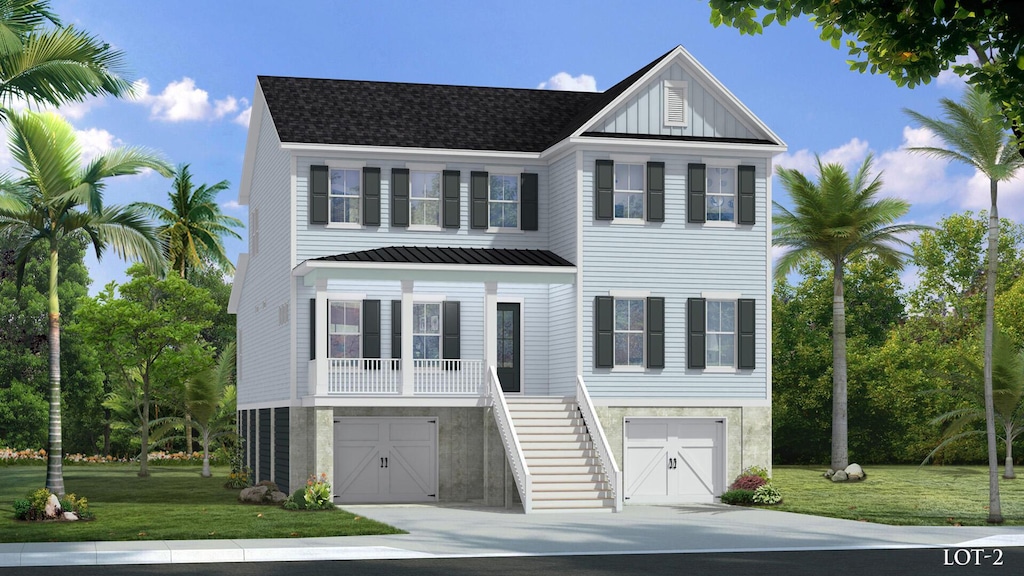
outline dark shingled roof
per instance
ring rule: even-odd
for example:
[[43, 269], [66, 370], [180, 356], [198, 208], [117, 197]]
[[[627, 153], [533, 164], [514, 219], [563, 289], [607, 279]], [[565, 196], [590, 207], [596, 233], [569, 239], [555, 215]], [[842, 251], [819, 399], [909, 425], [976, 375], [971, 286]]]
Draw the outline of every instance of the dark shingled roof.
[[670, 51], [602, 93], [361, 81], [259, 76], [258, 80], [282, 142], [324, 144], [532, 152], [540, 152], [567, 137], [621, 94], [668, 55]]
[[491, 265], [514, 266], [548, 266], [573, 267], [572, 263], [562, 258], [550, 250], [528, 249], [475, 248], [428, 247], [410, 246], [394, 246], [322, 257], [313, 259], [318, 261], [441, 264]]

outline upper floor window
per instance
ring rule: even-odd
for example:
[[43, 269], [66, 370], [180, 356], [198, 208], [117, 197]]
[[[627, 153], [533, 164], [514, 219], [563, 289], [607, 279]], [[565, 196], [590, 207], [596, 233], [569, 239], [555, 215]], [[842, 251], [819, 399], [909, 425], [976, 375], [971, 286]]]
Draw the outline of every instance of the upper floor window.
[[361, 340], [360, 326], [361, 310], [361, 301], [329, 301], [329, 324], [328, 328], [329, 342], [329, 358], [360, 358], [361, 350], [360, 344]]
[[431, 172], [411, 171], [410, 176], [410, 188], [409, 205], [410, 225], [441, 227], [441, 172]]
[[644, 298], [635, 299], [615, 299], [614, 352], [614, 366], [644, 366], [644, 341], [645, 327]]
[[709, 300], [705, 303], [707, 307], [706, 318], [706, 367], [734, 367], [736, 352], [736, 300]]
[[736, 187], [736, 168], [707, 167], [707, 193], [706, 221], [735, 221]]
[[332, 169], [330, 176], [330, 222], [335, 223], [360, 223], [360, 211], [361, 171], [350, 169]]
[[440, 359], [441, 337], [441, 303], [414, 303], [413, 308], [413, 359]]
[[519, 176], [510, 175], [491, 174], [489, 178], [489, 186], [488, 209], [489, 213], [488, 228], [500, 228], [519, 229], [519, 207], [520, 203], [519, 182]]
[[614, 219], [635, 219], [642, 220], [644, 216], [644, 166], [640, 164], [634, 164], [616, 163], [614, 166], [615, 170], [614, 189]]

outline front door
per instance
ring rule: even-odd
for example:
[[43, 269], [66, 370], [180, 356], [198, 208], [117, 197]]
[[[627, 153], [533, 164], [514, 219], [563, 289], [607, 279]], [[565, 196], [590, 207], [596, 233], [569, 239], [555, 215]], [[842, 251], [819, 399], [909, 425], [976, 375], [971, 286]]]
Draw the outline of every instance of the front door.
[[497, 303], [497, 373], [503, 392], [508, 393], [521, 393], [520, 368], [521, 364], [520, 351], [520, 303]]

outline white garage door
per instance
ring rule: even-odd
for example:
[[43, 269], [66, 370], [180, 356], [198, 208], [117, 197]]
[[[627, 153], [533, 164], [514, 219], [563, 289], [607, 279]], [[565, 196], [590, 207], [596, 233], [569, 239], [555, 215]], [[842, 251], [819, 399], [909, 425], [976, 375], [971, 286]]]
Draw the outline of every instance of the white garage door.
[[437, 418], [336, 418], [334, 443], [335, 453], [335, 500], [340, 503], [396, 502], [437, 501]]
[[720, 418], [629, 418], [624, 419], [624, 497], [628, 503], [668, 504], [687, 503], [710, 503], [723, 492], [725, 480], [725, 420]]

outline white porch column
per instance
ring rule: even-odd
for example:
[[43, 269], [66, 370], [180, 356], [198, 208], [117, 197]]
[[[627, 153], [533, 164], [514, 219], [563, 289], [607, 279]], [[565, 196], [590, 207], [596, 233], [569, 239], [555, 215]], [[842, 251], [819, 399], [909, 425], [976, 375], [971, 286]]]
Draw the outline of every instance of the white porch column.
[[414, 282], [410, 280], [402, 280], [401, 316], [401, 372], [402, 376], [401, 389], [401, 395], [414, 395], [415, 379], [413, 353], [413, 288]]
[[328, 396], [329, 365], [328, 356], [329, 352], [328, 313], [329, 302], [325, 293], [318, 281], [314, 316], [311, 320], [314, 325], [316, 340], [316, 375], [315, 392], [316, 396]]
[[496, 344], [497, 334], [496, 308], [497, 300], [497, 282], [485, 282], [485, 295], [484, 318], [485, 340], [485, 353], [484, 364], [485, 376], [490, 366], [496, 366], [497, 360], [497, 348]]

